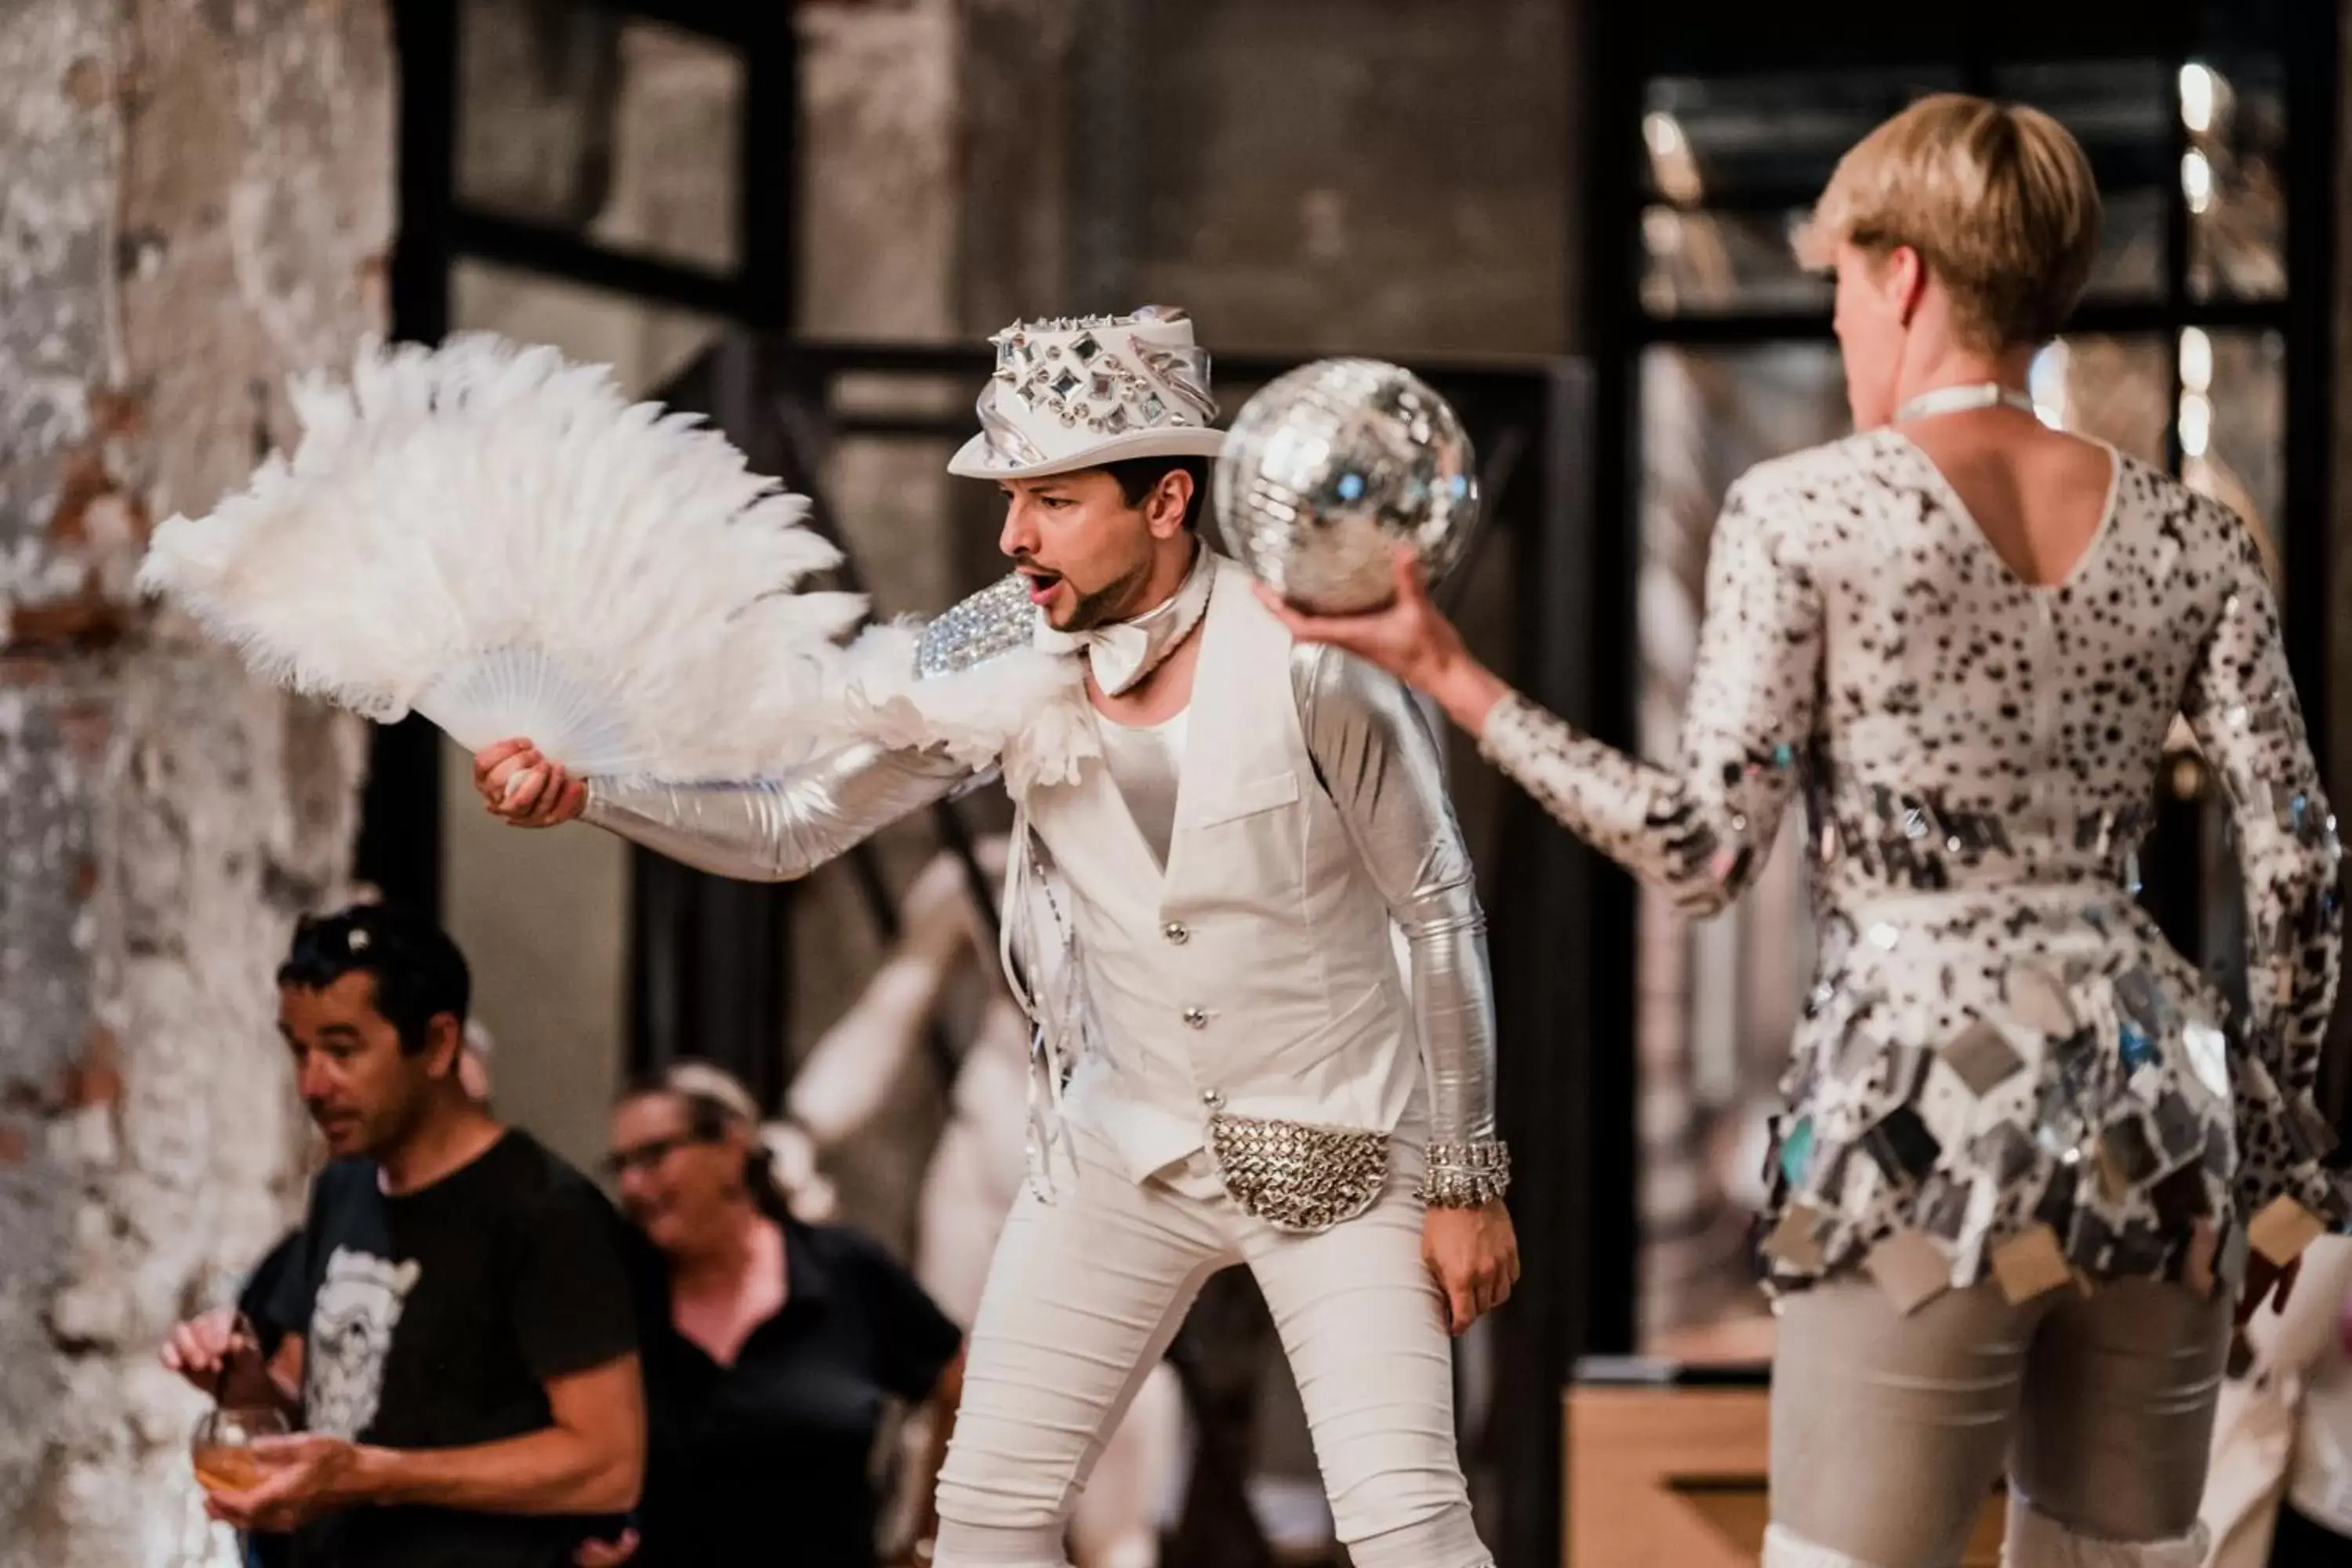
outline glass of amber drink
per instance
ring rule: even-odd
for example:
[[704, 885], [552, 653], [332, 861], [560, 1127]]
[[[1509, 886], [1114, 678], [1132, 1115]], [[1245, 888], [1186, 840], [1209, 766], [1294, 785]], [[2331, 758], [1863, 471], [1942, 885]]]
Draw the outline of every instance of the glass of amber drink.
[[260, 1439], [286, 1436], [290, 1429], [282, 1413], [271, 1408], [220, 1407], [208, 1412], [196, 1426], [191, 1440], [192, 1459], [198, 1480], [208, 1490], [217, 1492], [245, 1491], [258, 1484], [265, 1471], [261, 1458], [252, 1446]]

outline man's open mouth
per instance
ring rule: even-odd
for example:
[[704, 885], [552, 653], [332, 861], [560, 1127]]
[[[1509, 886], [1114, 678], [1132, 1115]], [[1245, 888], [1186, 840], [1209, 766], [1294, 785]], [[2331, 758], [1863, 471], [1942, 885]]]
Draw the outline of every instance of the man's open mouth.
[[1020, 575], [1025, 580], [1033, 602], [1044, 602], [1063, 581], [1060, 574], [1038, 567], [1024, 566], [1017, 569]]

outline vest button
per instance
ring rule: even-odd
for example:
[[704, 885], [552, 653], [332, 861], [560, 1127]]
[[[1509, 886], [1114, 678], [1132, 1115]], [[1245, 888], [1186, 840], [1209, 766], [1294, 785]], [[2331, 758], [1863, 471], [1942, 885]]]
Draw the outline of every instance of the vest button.
[[1207, 1021], [1207, 1013], [1198, 1005], [1186, 1008], [1182, 1015], [1183, 1021], [1188, 1026], [1196, 1030], [1203, 1028]]
[[1181, 921], [1171, 921], [1164, 925], [1162, 933], [1166, 941], [1172, 944], [1181, 945], [1189, 942], [1190, 932], [1188, 927]]

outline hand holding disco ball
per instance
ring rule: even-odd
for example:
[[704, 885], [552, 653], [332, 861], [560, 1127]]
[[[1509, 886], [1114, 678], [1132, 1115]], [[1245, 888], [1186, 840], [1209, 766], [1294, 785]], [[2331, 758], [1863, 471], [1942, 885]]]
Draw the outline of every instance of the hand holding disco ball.
[[1377, 609], [1394, 598], [1397, 549], [1410, 546], [1428, 580], [1441, 578], [1464, 555], [1477, 515], [1473, 447], [1453, 409], [1419, 378], [1399, 366], [1362, 358], [1318, 361], [1285, 374], [1251, 398], [1233, 423], [1219, 458], [1214, 497], [1227, 547], [1286, 605], [1319, 616], [1346, 616]]

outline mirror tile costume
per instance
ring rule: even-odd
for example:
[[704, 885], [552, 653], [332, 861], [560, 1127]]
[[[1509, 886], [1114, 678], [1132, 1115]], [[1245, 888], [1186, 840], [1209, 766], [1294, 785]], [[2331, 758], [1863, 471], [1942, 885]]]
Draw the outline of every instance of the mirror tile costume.
[[[1569, 826], [1702, 914], [1722, 908], [1746, 885], [1792, 795], [1804, 791], [1822, 954], [1795, 1046], [1772, 1163], [1773, 1227], [1764, 1247], [1774, 1282], [1799, 1285], [1909, 1234], [1930, 1237], [1957, 1287], [1994, 1275], [2027, 1295], [2064, 1273], [2234, 1282], [2249, 1233], [2285, 1258], [2311, 1233], [2276, 1201], [2336, 1220], [2347, 1211], [2310, 1095], [2337, 981], [2339, 848], [2285, 666], [2272, 594], [2251, 533], [2232, 512], [2120, 455], [2107, 521], [2069, 580], [2047, 588], [2021, 583], [1980, 535], [1926, 457], [1897, 432], [1876, 431], [1755, 469], [1730, 492], [1712, 550], [1706, 616], [1676, 769], [1638, 763], [1514, 700], [1486, 728], [1486, 753]], [[2232, 1033], [2217, 989], [2169, 947], [2136, 901], [2136, 860], [2168, 724], [2181, 712], [2229, 797], [2249, 905], [2249, 1009]]]
[[[2223, 506], [2118, 453], [2101, 528], [2063, 582], [2036, 586], [2014, 574], [1920, 447], [1884, 428], [1758, 467], [1732, 488], [1711, 547], [1706, 611], [1676, 765], [1638, 763], [1512, 696], [1485, 723], [1483, 752], [1570, 827], [1701, 916], [1725, 909], [1752, 878], [1791, 798], [1803, 796], [1819, 971], [1797, 1032], [1769, 1158], [1761, 1264], [1780, 1320], [1772, 1392], [1773, 1510], [1766, 1568], [1861, 1568], [1956, 1561], [1994, 1479], [2009, 1475], [2008, 1562], [2019, 1568], [2195, 1568], [2206, 1549], [2193, 1513], [2234, 1298], [2251, 1249], [2281, 1265], [2348, 1209], [2311, 1092], [2338, 977], [2338, 845], [2287, 673], [2271, 589], [2251, 531]], [[2175, 715], [2183, 715], [2228, 798], [2248, 909], [2248, 1004], [2240, 1017], [2138, 906], [2137, 857]]]

